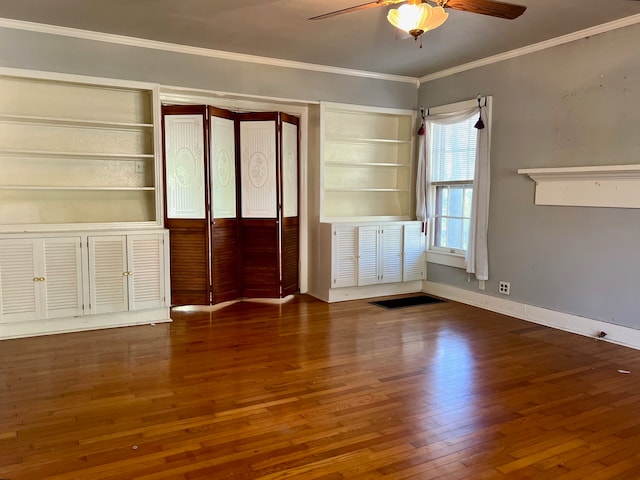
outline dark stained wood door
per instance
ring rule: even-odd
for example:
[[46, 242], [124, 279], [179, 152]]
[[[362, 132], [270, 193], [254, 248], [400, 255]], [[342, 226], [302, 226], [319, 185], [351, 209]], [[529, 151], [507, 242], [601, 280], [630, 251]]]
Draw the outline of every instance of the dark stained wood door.
[[201, 106], [164, 106], [163, 113], [165, 187], [165, 224], [170, 231], [172, 304], [214, 304], [245, 297], [279, 298], [299, 291], [299, 122], [297, 118], [279, 112], [257, 113], [236, 113], [218, 108]]
[[280, 296], [286, 296], [299, 291], [299, 119], [281, 112], [280, 116], [281, 126], [280, 131], [281, 145], [279, 166], [281, 182], [279, 186], [281, 203], [280, 214], [281, 288]]
[[165, 184], [164, 200], [165, 210], [165, 227], [170, 230], [171, 305], [185, 305], [189, 304], [208, 305], [211, 297], [210, 260], [209, 208], [207, 128], [205, 106], [162, 106], [163, 139], [163, 161]]
[[241, 297], [239, 262], [241, 246], [239, 239], [240, 232], [238, 218], [238, 191], [237, 184], [238, 174], [236, 148], [237, 139], [235, 113], [227, 110], [209, 107], [210, 154], [211, 216], [211, 263], [213, 299], [214, 304], [236, 299]]
[[278, 113], [247, 113], [238, 115], [241, 213], [240, 224], [242, 242], [241, 261], [242, 297], [261, 297], [276, 298], [281, 296], [280, 279], [280, 254], [279, 241], [280, 171], [279, 166], [280, 139], [278, 134], [279, 120]]
[[242, 291], [244, 297], [282, 297], [298, 291], [299, 237], [299, 121], [296, 117], [278, 112], [239, 114], [240, 173], [242, 211], [240, 220], [242, 243]]

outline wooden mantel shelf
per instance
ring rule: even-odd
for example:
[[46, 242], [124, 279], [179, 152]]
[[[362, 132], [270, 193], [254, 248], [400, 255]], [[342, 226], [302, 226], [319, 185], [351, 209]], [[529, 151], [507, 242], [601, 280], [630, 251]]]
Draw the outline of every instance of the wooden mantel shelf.
[[535, 205], [543, 205], [579, 206], [625, 208], [640, 208], [640, 165], [636, 164], [621, 165], [519, 169], [517, 173], [527, 175], [536, 182], [535, 197]]

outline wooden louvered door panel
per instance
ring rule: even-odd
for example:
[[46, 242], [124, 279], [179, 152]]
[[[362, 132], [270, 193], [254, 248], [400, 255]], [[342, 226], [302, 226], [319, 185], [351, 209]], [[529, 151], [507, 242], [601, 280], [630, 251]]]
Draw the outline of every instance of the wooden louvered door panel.
[[280, 297], [278, 259], [278, 234], [277, 225], [272, 221], [253, 220], [243, 221], [242, 240], [242, 273], [243, 297], [252, 298], [275, 298]]
[[42, 307], [36, 263], [37, 259], [36, 249], [38, 248], [37, 240], [14, 239], [0, 241], [0, 311], [2, 322], [12, 322], [33, 320], [39, 318]]
[[88, 238], [90, 305], [90, 313], [95, 314], [127, 311], [129, 303], [128, 294], [128, 278], [126, 245], [127, 241], [125, 236], [93, 236]]
[[210, 158], [211, 192], [210, 196], [212, 200], [211, 217], [211, 262], [213, 300], [214, 304], [236, 299], [241, 296], [240, 277], [238, 264], [240, 247], [239, 238], [239, 229], [237, 201], [237, 178], [235, 113], [209, 106], [210, 144]]
[[163, 126], [163, 150], [165, 185], [165, 226], [170, 232], [171, 304], [176, 305], [196, 304], [209, 305], [211, 296], [210, 285], [210, 243], [208, 209], [209, 201], [207, 132], [205, 120], [206, 114], [206, 106], [164, 106], [162, 110]]
[[82, 261], [81, 256], [80, 237], [62, 237], [60, 238], [50, 238], [42, 240], [42, 248], [44, 269], [41, 277], [45, 279], [41, 284], [43, 288], [43, 305], [45, 318], [56, 318], [83, 315], [82, 294]]
[[379, 277], [378, 259], [379, 241], [379, 226], [358, 226], [358, 249], [357, 253], [358, 265], [358, 286], [370, 285], [378, 283]]
[[242, 297], [264, 297], [277, 298], [281, 295], [280, 276], [279, 222], [278, 213], [279, 198], [278, 189], [279, 182], [278, 159], [277, 113], [252, 113], [239, 115], [240, 146], [241, 234], [242, 242], [241, 267]]
[[160, 234], [152, 234], [144, 235], [131, 235], [127, 237], [127, 263], [129, 298], [129, 310], [136, 310], [161, 307], [165, 304], [164, 294], [165, 290], [164, 279], [164, 236]]
[[400, 223], [396, 225], [382, 225], [380, 229], [380, 246], [379, 283], [393, 283], [402, 281], [402, 274], [403, 262], [402, 257], [403, 235], [403, 227]]
[[281, 213], [281, 278], [282, 288], [281, 297], [298, 292], [299, 288], [299, 166], [298, 118], [285, 114], [281, 114], [281, 130], [280, 181]]
[[357, 285], [357, 227], [353, 226], [333, 226], [332, 237], [332, 288], [351, 287]]
[[299, 269], [299, 226], [297, 216], [290, 218], [283, 218], [281, 225], [281, 234], [282, 288], [281, 296], [285, 296], [299, 292], [299, 287], [298, 275]]
[[211, 233], [212, 239], [212, 265], [213, 299], [214, 304], [236, 299], [241, 298], [239, 264], [239, 254], [240, 248], [238, 222], [236, 219], [218, 219], [213, 222]]

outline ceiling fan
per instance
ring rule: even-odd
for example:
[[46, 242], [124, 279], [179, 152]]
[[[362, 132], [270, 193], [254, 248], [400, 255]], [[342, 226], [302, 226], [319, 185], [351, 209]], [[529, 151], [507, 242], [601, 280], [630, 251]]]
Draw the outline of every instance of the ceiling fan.
[[426, 31], [435, 29], [444, 23], [449, 16], [444, 9], [451, 9], [486, 15], [506, 19], [514, 19], [520, 16], [526, 10], [525, 6], [517, 5], [494, 0], [428, 0], [379, 0], [370, 2], [312, 17], [308, 20], [319, 20], [366, 9], [381, 7], [404, 3], [400, 8], [390, 10], [387, 17], [388, 21], [396, 27], [412, 35], [416, 40]]

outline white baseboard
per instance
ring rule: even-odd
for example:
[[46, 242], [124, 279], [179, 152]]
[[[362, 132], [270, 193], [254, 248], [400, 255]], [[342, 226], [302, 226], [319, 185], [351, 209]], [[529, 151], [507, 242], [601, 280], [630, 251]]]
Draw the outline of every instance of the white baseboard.
[[357, 287], [333, 288], [328, 291], [328, 303], [344, 301], [369, 298], [400, 294], [420, 292], [422, 285], [420, 280], [415, 281], [372, 285]]
[[168, 306], [162, 308], [107, 314], [86, 315], [82, 316], [7, 323], [0, 323], [0, 340], [7, 339], [29, 337], [54, 334], [128, 326], [171, 322]]
[[542, 325], [593, 338], [601, 331], [606, 332], [606, 337], [600, 340], [640, 350], [640, 330], [609, 323], [521, 303], [434, 282], [423, 281], [423, 291], [429, 294], [503, 314]]

